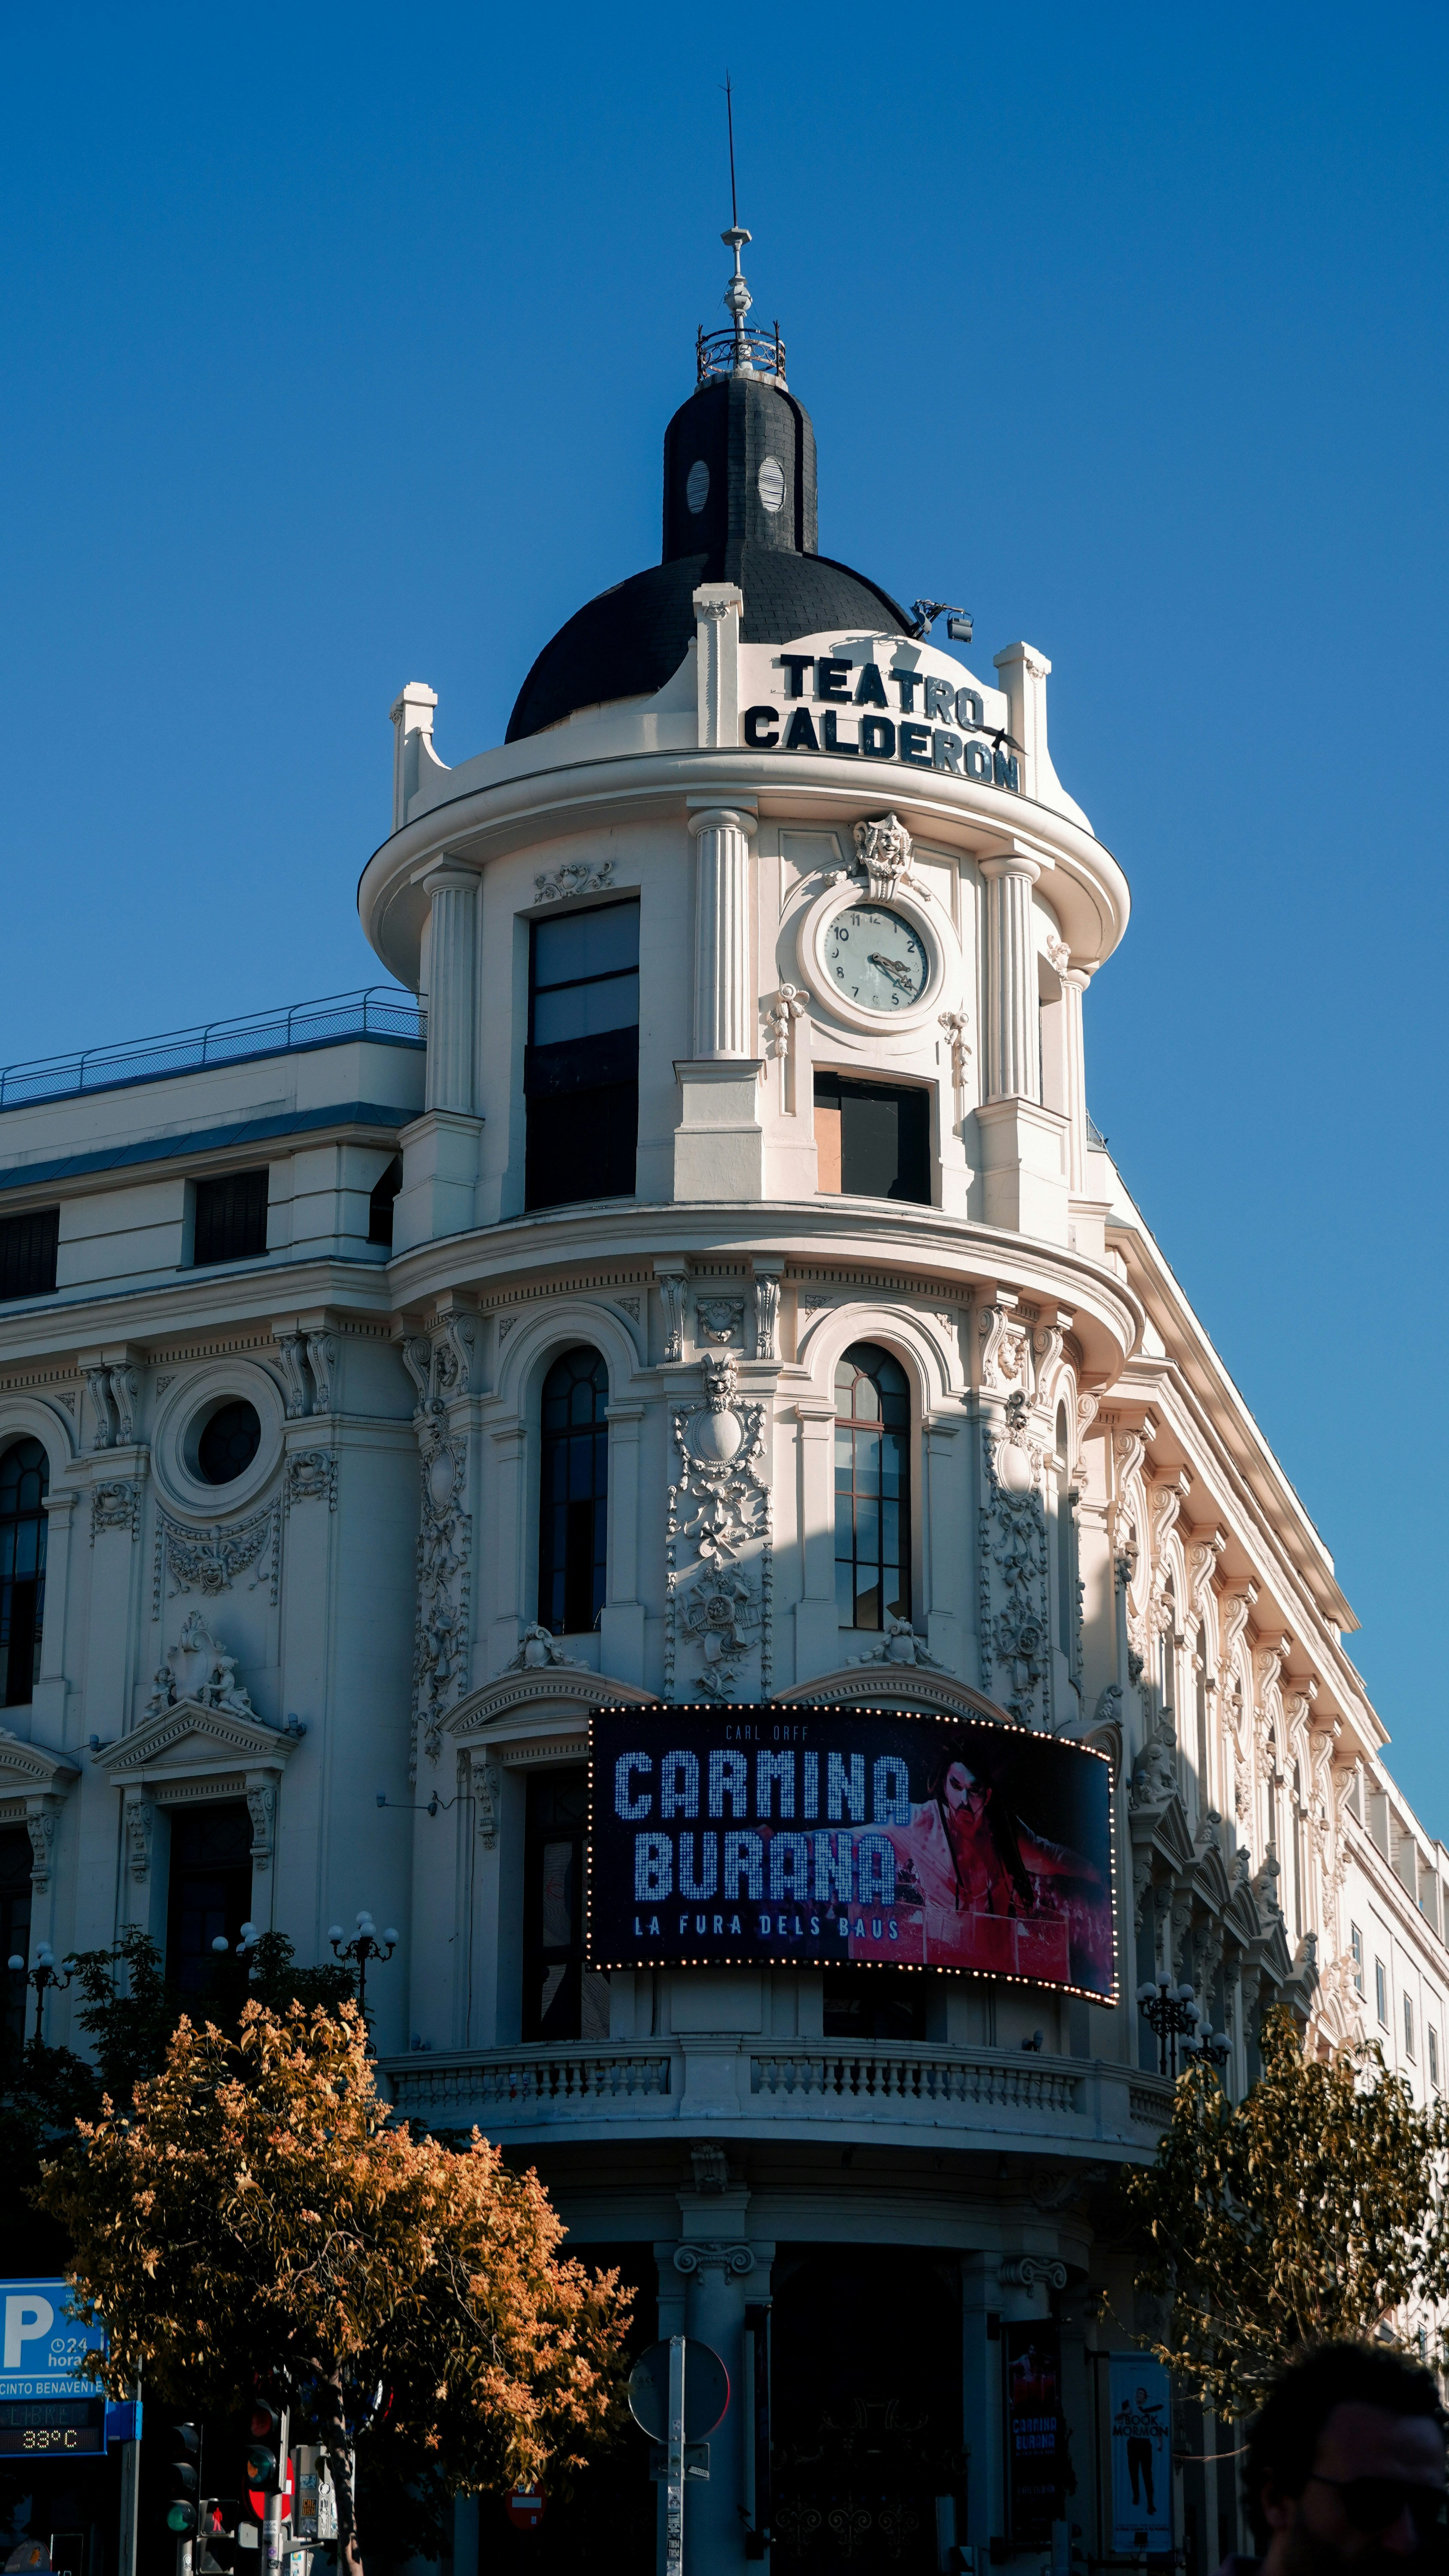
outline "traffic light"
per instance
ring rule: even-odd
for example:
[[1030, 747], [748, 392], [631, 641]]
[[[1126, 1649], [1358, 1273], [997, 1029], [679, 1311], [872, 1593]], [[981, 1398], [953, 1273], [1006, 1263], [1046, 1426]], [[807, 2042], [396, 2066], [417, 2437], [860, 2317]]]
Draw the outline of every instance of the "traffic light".
[[190, 2538], [197, 2530], [199, 2499], [200, 2455], [200, 2432], [195, 2422], [185, 2421], [173, 2426], [172, 2431], [171, 2494], [166, 2515], [167, 2527], [181, 2539]]
[[246, 2483], [249, 2490], [263, 2499], [263, 2505], [256, 2507], [258, 2520], [262, 2518], [265, 2496], [278, 2491], [283, 2482], [281, 2471], [286, 2458], [287, 2426], [285, 2410], [259, 2394], [254, 2398], [250, 2418], [246, 2462]]

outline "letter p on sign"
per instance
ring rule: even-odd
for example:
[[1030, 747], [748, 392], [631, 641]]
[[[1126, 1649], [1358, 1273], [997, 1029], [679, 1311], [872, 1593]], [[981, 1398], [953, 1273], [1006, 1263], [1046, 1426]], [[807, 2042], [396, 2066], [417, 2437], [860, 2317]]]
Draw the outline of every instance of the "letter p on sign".
[[34, 2293], [7, 2296], [4, 2304], [3, 2367], [7, 2370], [19, 2369], [22, 2364], [21, 2346], [24, 2341], [48, 2335], [54, 2323], [54, 2310], [50, 2302]]

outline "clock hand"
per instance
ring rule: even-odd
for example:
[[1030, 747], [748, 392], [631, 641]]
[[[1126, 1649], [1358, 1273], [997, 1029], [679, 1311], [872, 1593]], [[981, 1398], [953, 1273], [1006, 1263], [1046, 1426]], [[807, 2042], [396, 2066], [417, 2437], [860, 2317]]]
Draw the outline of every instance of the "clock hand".
[[913, 980], [911, 971], [896, 961], [880, 953], [870, 952], [867, 961], [880, 969], [894, 981], [901, 990], [909, 990]]

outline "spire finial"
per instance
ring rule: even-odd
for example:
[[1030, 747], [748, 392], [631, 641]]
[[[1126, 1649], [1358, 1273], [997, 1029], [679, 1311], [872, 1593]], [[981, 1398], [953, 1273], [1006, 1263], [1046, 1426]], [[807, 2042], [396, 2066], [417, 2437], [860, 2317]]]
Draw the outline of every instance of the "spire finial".
[[733, 253], [734, 266], [722, 299], [732, 316], [733, 332], [706, 333], [702, 326], [697, 335], [697, 370], [699, 383], [720, 374], [763, 376], [785, 389], [785, 352], [777, 323], [771, 333], [748, 329], [746, 318], [754, 302], [741, 265], [741, 250], [752, 238], [750, 231], [739, 224], [733, 128], [732, 82], [727, 70], [724, 86], [727, 108], [732, 222], [720, 238]]

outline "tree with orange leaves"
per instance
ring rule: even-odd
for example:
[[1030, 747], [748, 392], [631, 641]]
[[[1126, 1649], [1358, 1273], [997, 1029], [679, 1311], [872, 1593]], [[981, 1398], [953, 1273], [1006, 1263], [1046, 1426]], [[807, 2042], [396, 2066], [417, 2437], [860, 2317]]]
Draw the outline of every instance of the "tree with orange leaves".
[[362, 2576], [354, 2494], [347, 2470], [348, 2391], [390, 2389], [389, 2429], [456, 2494], [568, 2472], [614, 2431], [622, 2413], [620, 2356], [630, 2300], [614, 2273], [591, 2274], [559, 2253], [564, 2230], [536, 2173], [514, 2174], [477, 2131], [461, 2150], [410, 2132], [377, 2094], [364, 2027], [355, 2009], [293, 2006], [282, 2016], [248, 2002], [237, 2038], [181, 2020], [160, 2074], [138, 2083], [128, 2112], [106, 2102], [62, 2158], [45, 2166], [35, 2200], [70, 2231], [78, 2304], [104, 2316], [110, 2352], [92, 2371], [117, 2396], [139, 2375], [162, 2401], [219, 2414], [244, 2409], [257, 2379], [279, 2377], [314, 2410], [338, 2489], [339, 2565]]

